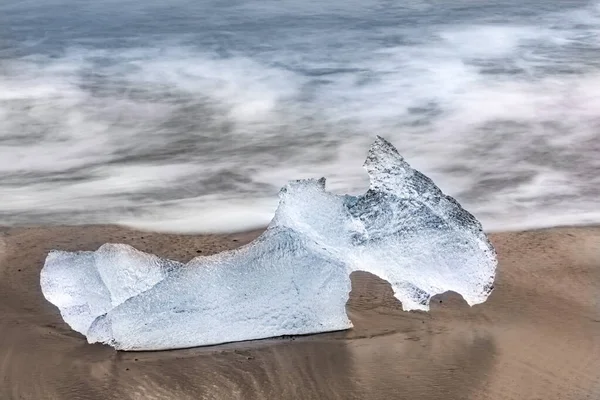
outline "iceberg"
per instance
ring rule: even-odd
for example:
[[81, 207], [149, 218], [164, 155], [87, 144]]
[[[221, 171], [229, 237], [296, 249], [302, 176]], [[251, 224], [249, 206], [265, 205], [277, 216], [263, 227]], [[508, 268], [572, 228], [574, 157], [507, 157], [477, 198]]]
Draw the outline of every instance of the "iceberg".
[[120, 350], [159, 350], [191, 347], [288, 335], [296, 335], [348, 329], [353, 326], [344, 309], [351, 289], [350, 274], [358, 270], [370, 272], [389, 282], [404, 310], [428, 310], [431, 297], [447, 291], [458, 292], [470, 306], [484, 302], [492, 291], [497, 263], [495, 250], [483, 231], [481, 224], [454, 199], [446, 195], [426, 176], [412, 168], [389, 142], [378, 136], [370, 149], [364, 166], [370, 177], [370, 187], [365, 194], [358, 196], [332, 194], [325, 191], [325, 178], [293, 181], [281, 189], [279, 206], [272, 221], [262, 235], [248, 245], [214, 255], [197, 257], [185, 264], [160, 258], [123, 244], [106, 244], [92, 252], [50, 251], [40, 276], [42, 291], [46, 299], [58, 307], [64, 320], [70, 327], [86, 336], [89, 343], [101, 342]]

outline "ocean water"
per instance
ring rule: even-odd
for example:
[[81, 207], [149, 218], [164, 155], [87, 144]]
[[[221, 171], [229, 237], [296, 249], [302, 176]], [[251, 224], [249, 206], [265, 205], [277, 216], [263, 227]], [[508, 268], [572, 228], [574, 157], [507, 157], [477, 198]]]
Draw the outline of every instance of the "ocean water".
[[421, 1], [209, 0], [140, 1], [82, 0], [14, 1], [0, 0], [0, 225], [118, 223], [166, 231], [193, 232], [233, 231], [266, 225], [274, 213], [279, 188], [290, 179], [325, 176], [332, 192], [357, 194], [367, 189], [367, 177], [361, 166], [369, 145], [377, 134], [391, 141], [412, 165], [422, 171], [479, 218], [489, 231], [600, 222], [600, 1], [438, 0]]

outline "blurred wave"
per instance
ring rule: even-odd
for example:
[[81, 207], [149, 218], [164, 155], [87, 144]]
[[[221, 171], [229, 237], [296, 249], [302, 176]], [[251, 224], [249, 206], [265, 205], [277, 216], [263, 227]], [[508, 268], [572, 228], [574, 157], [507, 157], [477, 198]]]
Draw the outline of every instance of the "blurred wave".
[[250, 1], [149, 3], [103, 1], [92, 3], [73, 1], [0, 3], [0, 225], [119, 223], [154, 229], [187, 232], [233, 231], [267, 224], [277, 204], [277, 190], [289, 179], [326, 176], [331, 191], [359, 193], [369, 185], [361, 165], [374, 135], [379, 134], [393, 142], [412, 165], [421, 170], [478, 217], [489, 231], [600, 222], [600, 115], [600, 3], [563, 1], [543, 3], [449, 1], [413, 1], [401, 5], [386, 1], [348, 2]]

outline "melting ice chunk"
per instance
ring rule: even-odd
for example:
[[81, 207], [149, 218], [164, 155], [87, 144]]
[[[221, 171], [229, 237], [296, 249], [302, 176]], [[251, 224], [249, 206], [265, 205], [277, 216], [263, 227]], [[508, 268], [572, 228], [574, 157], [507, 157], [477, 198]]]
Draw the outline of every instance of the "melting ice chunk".
[[350, 272], [358, 270], [370, 272], [388, 281], [405, 310], [428, 310], [431, 296], [451, 290], [457, 292], [471, 305], [485, 301], [492, 290], [497, 262], [494, 249], [484, 233], [479, 222], [452, 198], [443, 194], [430, 179], [410, 167], [391, 144], [378, 137], [370, 149], [365, 165], [372, 181], [369, 189], [363, 196], [340, 196], [325, 192], [325, 179], [293, 181], [280, 191], [280, 203], [273, 220], [265, 232], [253, 242], [238, 249], [206, 257], [197, 257], [185, 265], [138, 251], [127, 245], [107, 244], [94, 252], [50, 252], [41, 273], [41, 286], [46, 299], [58, 307], [64, 319], [73, 329], [86, 335], [89, 343], [102, 342], [121, 350], [153, 350], [189, 347], [286, 335], [313, 333], [346, 329], [352, 326], [344, 310], [350, 289]]

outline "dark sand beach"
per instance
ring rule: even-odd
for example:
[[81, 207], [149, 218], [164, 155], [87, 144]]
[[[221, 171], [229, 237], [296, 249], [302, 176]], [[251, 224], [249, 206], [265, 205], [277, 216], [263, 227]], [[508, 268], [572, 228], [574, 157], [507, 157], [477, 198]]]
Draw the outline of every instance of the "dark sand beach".
[[223, 235], [189, 236], [142, 232], [114, 226], [5, 228], [0, 231], [0, 399], [302, 399], [402, 399], [595, 400], [600, 398], [600, 228], [558, 228], [527, 232], [498, 233], [490, 235], [500, 258], [495, 290], [486, 303], [469, 308], [459, 296], [451, 293], [433, 298], [431, 313], [403, 312], [387, 283], [367, 273], [354, 273], [347, 310], [355, 326], [353, 330], [293, 338], [282, 338], [176, 351], [123, 353], [102, 345], [90, 345], [62, 321], [57, 309], [43, 298], [39, 284], [39, 273], [48, 250], [94, 250], [106, 242], [128, 243], [144, 251], [182, 261], [236, 247], [250, 241], [261, 232]]

